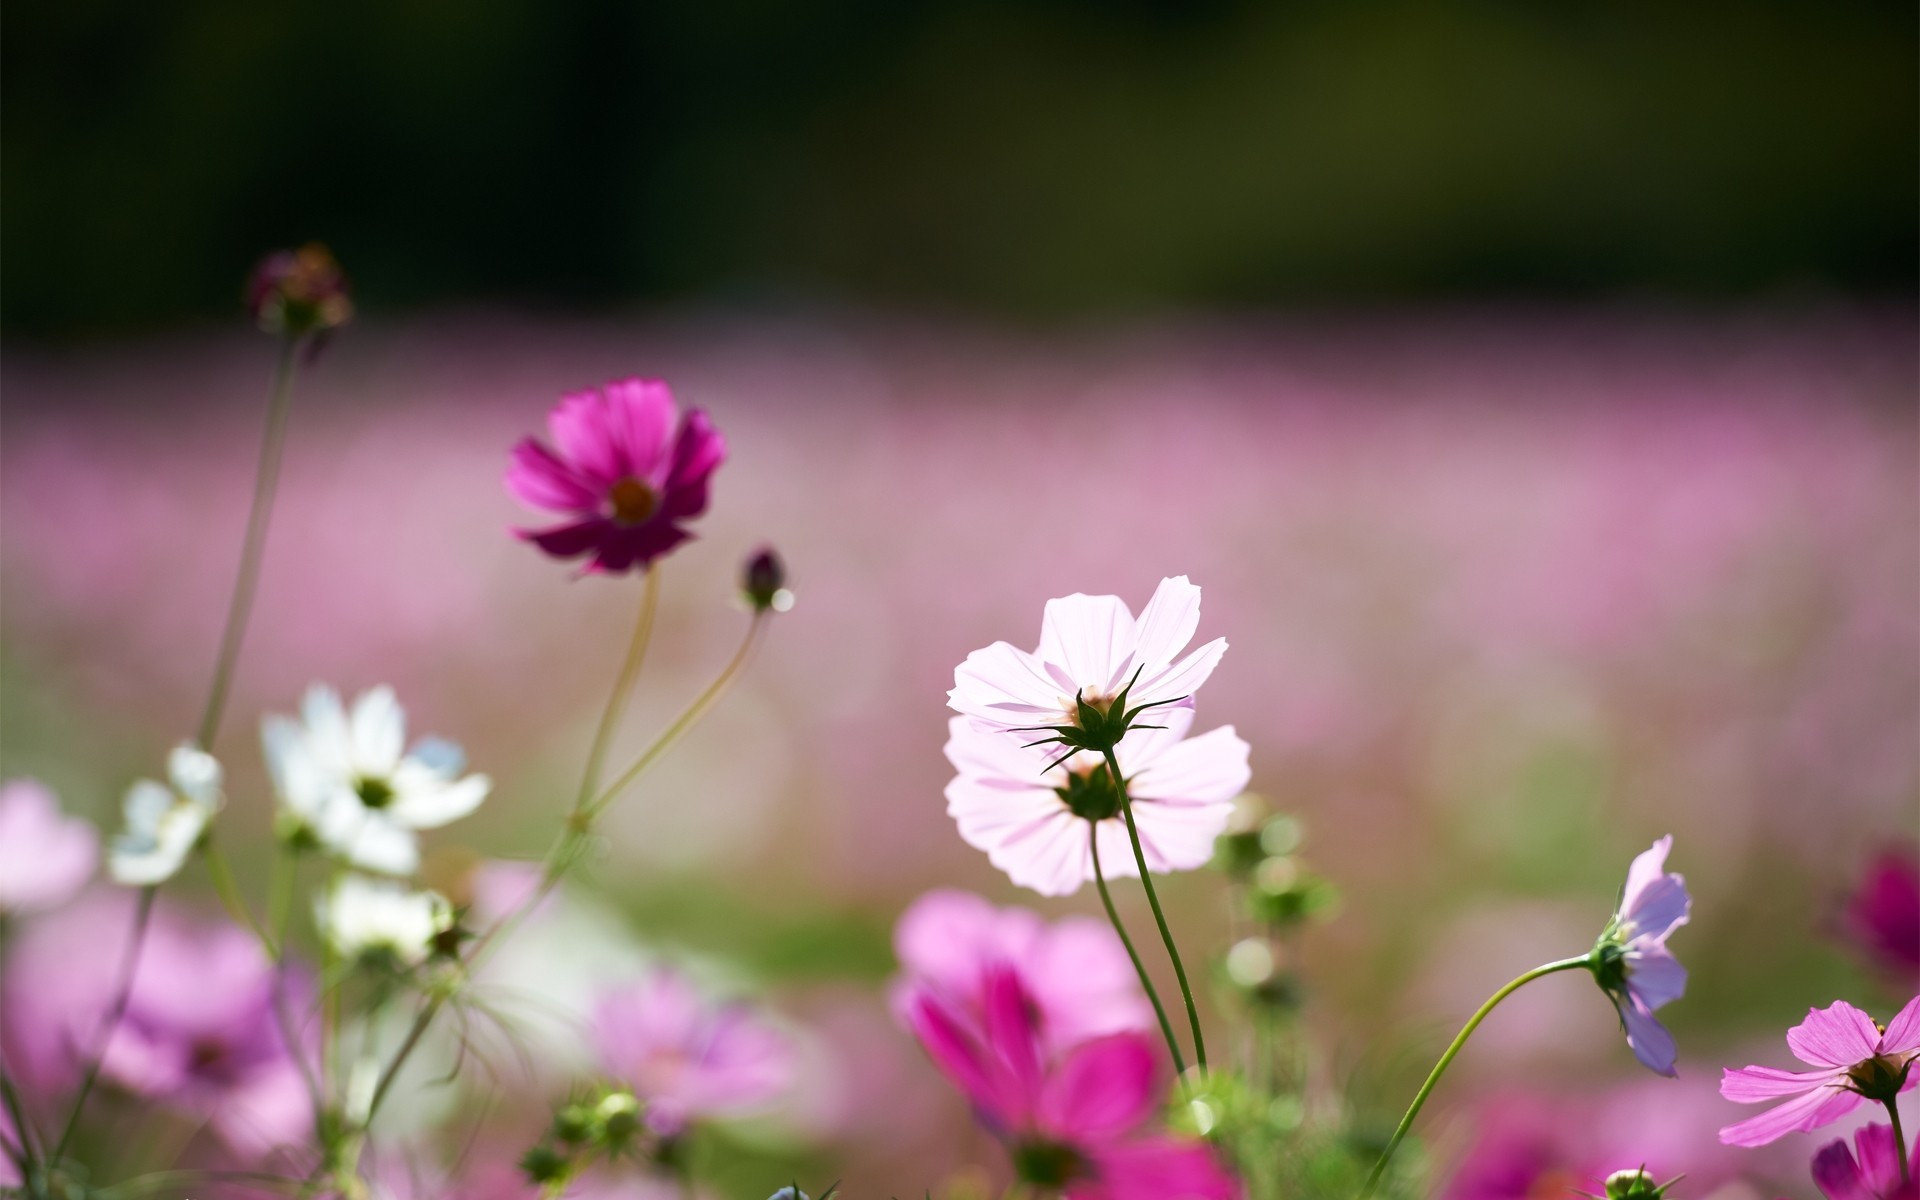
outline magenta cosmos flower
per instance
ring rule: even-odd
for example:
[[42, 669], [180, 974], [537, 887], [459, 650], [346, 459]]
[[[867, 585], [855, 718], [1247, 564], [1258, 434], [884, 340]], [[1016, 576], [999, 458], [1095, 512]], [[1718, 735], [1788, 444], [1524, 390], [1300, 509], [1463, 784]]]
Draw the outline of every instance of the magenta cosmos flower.
[[1874, 858], [1844, 910], [1843, 925], [1846, 935], [1870, 956], [1877, 966], [1908, 982], [1920, 977], [1920, 854], [1908, 848], [1884, 850]]
[[1909, 1001], [1883, 1030], [1865, 1012], [1844, 1001], [1810, 1011], [1806, 1020], [1789, 1030], [1785, 1039], [1796, 1056], [1816, 1069], [1802, 1073], [1755, 1065], [1724, 1072], [1720, 1094], [1737, 1103], [1758, 1103], [1786, 1098], [1785, 1102], [1751, 1119], [1721, 1129], [1719, 1138], [1727, 1144], [1751, 1147], [1769, 1144], [1788, 1133], [1810, 1131], [1846, 1116], [1867, 1100], [1890, 1104], [1896, 1094], [1920, 1084], [1920, 1076], [1910, 1071], [1915, 1058], [1920, 1056], [1920, 995]]
[[936, 890], [923, 895], [902, 915], [894, 930], [894, 947], [904, 972], [892, 992], [895, 1011], [910, 1028], [913, 1008], [923, 994], [935, 998], [949, 1014], [984, 1029], [988, 982], [998, 971], [1018, 972], [1034, 1005], [1033, 1019], [1043, 1044], [1057, 1053], [1090, 1038], [1123, 1031], [1152, 1029], [1153, 1014], [1121, 942], [1106, 922], [1076, 915], [1048, 923], [1029, 909], [996, 907], [980, 896], [955, 890]]
[[1017, 1175], [1025, 1183], [1060, 1191], [1067, 1200], [1232, 1200], [1241, 1194], [1236, 1180], [1218, 1164], [1206, 1143], [1143, 1131], [1161, 1099], [1153, 1041], [1138, 1032], [1125, 1032], [1083, 1042], [1057, 1057], [1048, 1055], [1035, 1017], [1035, 1003], [1016, 972], [1000, 968], [987, 980], [985, 1022], [976, 1028], [930, 994], [919, 995], [910, 1015], [913, 1029], [937, 1067], [969, 1098], [980, 1121], [1007, 1145]]
[[1821, 1192], [1830, 1200], [1916, 1200], [1920, 1190], [1915, 1181], [1920, 1175], [1920, 1145], [1910, 1153], [1907, 1170], [1903, 1173], [1895, 1136], [1890, 1124], [1871, 1124], [1856, 1131], [1851, 1150], [1844, 1139], [1838, 1139], [1820, 1148], [1812, 1162], [1812, 1175]]
[[[1098, 836], [1102, 870], [1109, 877], [1140, 874], [1108, 768], [1102, 756], [1080, 750], [1062, 762], [1045, 747], [1028, 747], [1002, 733], [980, 732], [964, 717], [952, 718], [945, 752], [959, 774], [946, 786], [948, 809], [965, 841], [982, 851], [1016, 883], [1048, 896], [1069, 895], [1094, 876], [1090, 836]], [[1155, 717], [1163, 729], [1135, 728], [1114, 749], [1149, 869], [1158, 873], [1196, 868], [1210, 861], [1215, 840], [1232, 816], [1233, 802], [1249, 782], [1248, 745], [1227, 725], [1187, 739], [1194, 716], [1190, 709], [1172, 708]]]
[[1688, 973], [1666, 947], [1667, 938], [1690, 919], [1690, 899], [1682, 876], [1663, 870], [1673, 839], [1663, 836], [1631, 863], [1618, 909], [1592, 951], [1591, 963], [1596, 980], [1616, 1006], [1630, 1049], [1642, 1064], [1661, 1075], [1675, 1077], [1676, 1047], [1671, 1035], [1652, 1013], [1684, 993]]
[[955, 670], [955, 686], [949, 693], [949, 707], [969, 718], [978, 730], [1006, 732], [1081, 723], [1076, 697], [1103, 711], [1124, 689], [1129, 708], [1149, 705], [1153, 723], [1164, 723], [1165, 707], [1191, 706], [1191, 696], [1209, 676], [1226, 650], [1225, 639], [1214, 640], [1182, 656], [1198, 627], [1201, 589], [1179, 576], [1163, 579], [1137, 620], [1120, 597], [1076, 594], [1046, 602], [1038, 648], [1030, 654], [1002, 641], [971, 653]]
[[677, 409], [669, 388], [661, 381], [632, 378], [611, 382], [601, 389], [566, 394], [548, 416], [554, 448], [528, 437], [515, 446], [505, 484], [516, 497], [533, 507], [565, 514], [563, 523], [543, 529], [516, 531], [552, 556], [565, 559], [587, 557], [586, 572], [618, 573], [643, 568], [692, 536], [682, 525], [707, 509], [709, 478], [726, 456], [725, 442], [702, 411], [691, 411], [676, 424]]
[[745, 1005], [711, 1003], [684, 975], [662, 967], [603, 994], [596, 1009], [592, 1038], [602, 1066], [612, 1078], [630, 1087], [647, 1106], [646, 1120], [656, 1133], [672, 1137], [693, 1120], [742, 1116], [765, 1108], [792, 1084], [797, 1055], [788, 1038]]
[[84, 819], [63, 817], [55, 793], [35, 780], [14, 780], [0, 786], [0, 917], [56, 907], [74, 896], [93, 874], [98, 856], [98, 834]]

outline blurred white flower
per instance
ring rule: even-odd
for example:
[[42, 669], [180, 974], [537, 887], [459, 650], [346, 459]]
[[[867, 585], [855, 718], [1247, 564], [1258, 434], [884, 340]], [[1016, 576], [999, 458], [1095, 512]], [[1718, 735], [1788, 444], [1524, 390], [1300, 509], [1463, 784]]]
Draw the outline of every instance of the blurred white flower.
[[111, 843], [108, 861], [109, 874], [118, 883], [129, 886], [152, 886], [174, 876], [223, 802], [223, 770], [215, 757], [185, 742], [169, 753], [167, 784], [142, 778], [131, 786], [124, 801], [125, 828]]
[[440, 738], [423, 739], [409, 751], [405, 748], [405, 716], [390, 687], [378, 686], [358, 696], [349, 716], [335, 690], [317, 683], [307, 690], [300, 720], [274, 715], [264, 719], [262, 734], [267, 761], [279, 798], [304, 830], [357, 867], [392, 874], [411, 874], [419, 864], [415, 830], [438, 827], [471, 813], [485, 798], [492, 784], [487, 775], [462, 775], [466, 758], [457, 746]]
[[453, 911], [448, 901], [436, 892], [414, 889], [389, 881], [346, 875], [336, 882], [318, 901], [316, 920], [323, 937], [342, 956], [352, 959], [386, 955], [401, 965], [416, 965], [426, 959], [435, 939], [453, 926]]

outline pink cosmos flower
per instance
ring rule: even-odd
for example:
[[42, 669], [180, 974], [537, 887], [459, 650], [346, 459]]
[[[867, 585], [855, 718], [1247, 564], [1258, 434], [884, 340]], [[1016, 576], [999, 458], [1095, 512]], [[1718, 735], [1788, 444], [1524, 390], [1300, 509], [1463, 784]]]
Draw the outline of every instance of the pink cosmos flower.
[[1876, 965], [1907, 981], [1920, 977], [1920, 854], [1910, 849], [1887, 849], [1875, 857], [1843, 912], [1843, 928], [1850, 939], [1866, 951]]
[[1870, 1124], [1856, 1131], [1852, 1150], [1842, 1138], [1821, 1147], [1812, 1161], [1812, 1175], [1821, 1192], [1830, 1200], [1914, 1200], [1920, 1193], [1920, 1145], [1910, 1154], [1904, 1183], [1893, 1130], [1888, 1124]]
[[0, 784], [0, 917], [56, 907], [74, 896], [92, 875], [98, 858], [98, 836], [92, 824], [82, 819], [62, 816], [55, 793], [37, 781], [22, 779]]
[[1066, 1200], [1237, 1200], [1241, 1188], [1202, 1142], [1142, 1131], [1160, 1101], [1154, 1044], [1146, 1035], [1127, 1031], [1083, 1042], [1055, 1058], [1045, 1052], [1032, 998], [1016, 972], [997, 968], [987, 981], [985, 1023], [977, 1029], [928, 992], [919, 995], [910, 1015], [913, 1030], [936, 1065], [970, 1099], [981, 1122], [1007, 1145], [1016, 1172], [1023, 1182], [1060, 1190]]
[[668, 386], [662, 381], [631, 378], [608, 383], [604, 388], [566, 394], [548, 416], [555, 450], [530, 437], [515, 445], [505, 483], [514, 496], [533, 507], [565, 514], [568, 519], [555, 527], [517, 532], [554, 557], [570, 559], [588, 556], [587, 572], [615, 573], [644, 568], [692, 535], [681, 526], [707, 508], [709, 479], [726, 455], [726, 443], [701, 410], [690, 411], [676, 428], [676, 406]]
[[1653, 1011], [1684, 994], [1687, 972], [1666, 948], [1667, 938], [1690, 918], [1690, 899], [1682, 876], [1663, 870], [1673, 839], [1668, 834], [1636, 857], [1630, 866], [1619, 907], [1595, 949], [1595, 978], [1615, 1005], [1630, 1047], [1641, 1063], [1661, 1075], [1674, 1077], [1677, 1052], [1673, 1037], [1653, 1015]]
[[1909, 1070], [1920, 1053], [1920, 996], [1914, 997], [1882, 1031], [1865, 1012], [1844, 1001], [1810, 1011], [1805, 1021], [1789, 1030], [1785, 1039], [1797, 1057], [1817, 1069], [1805, 1073], [1754, 1065], [1724, 1072], [1720, 1090], [1724, 1098], [1740, 1103], [1756, 1103], [1790, 1097], [1784, 1104], [1719, 1131], [1723, 1143], [1751, 1147], [1765, 1145], [1789, 1133], [1809, 1131], [1844, 1117], [1868, 1099], [1890, 1103], [1894, 1095], [1920, 1084], [1920, 1076]]
[[[1046, 602], [1038, 650], [1028, 654], [1003, 641], [973, 652], [955, 669], [955, 686], [949, 693], [949, 705], [983, 731], [1002, 731], [1076, 723], [1076, 694], [1100, 709], [1127, 688], [1129, 705], [1191, 706], [1191, 695], [1206, 681], [1226, 650], [1225, 639], [1216, 639], [1179, 658], [1198, 628], [1201, 590], [1184, 575], [1163, 579], [1137, 620], [1120, 597], [1076, 594]], [[1152, 723], [1164, 723], [1165, 707], [1155, 707]]]
[[[1027, 747], [1005, 734], [978, 731], [965, 716], [951, 719], [946, 754], [959, 773], [945, 788], [949, 811], [964, 838], [1017, 883], [1049, 896], [1068, 895], [1094, 877], [1089, 821], [1097, 831], [1102, 867], [1108, 877], [1139, 875], [1108, 768], [1101, 756], [1083, 750], [1050, 768], [1057, 756], [1043, 747]], [[1233, 803], [1250, 779], [1247, 744], [1227, 725], [1187, 739], [1194, 717], [1190, 709], [1161, 710], [1155, 721], [1162, 729], [1135, 728], [1114, 748], [1149, 868], [1158, 873], [1196, 868], [1210, 860], [1215, 840], [1232, 816]]]
[[978, 1029], [984, 1027], [988, 982], [996, 972], [1011, 969], [1019, 974], [1034, 1005], [1034, 1023], [1049, 1052], [1057, 1053], [1093, 1037], [1124, 1031], [1152, 1029], [1154, 1017], [1122, 944], [1106, 922], [1074, 915], [1050, 923], [1026, 908], [998, 908], [977, 894], [938, 889], [922, 896], [903, 914], [894, 930], [894, 947], [904, 972], [891, 993], [896, 1014], [907, 1025], [921, 995], [931, 995], [946, 1011]]
[[657, 1134], [673, 1137], [690, 1121], [708, 1117], [737, 1117], [765, 1108], [793, 1083], [797, 1051], [786, 1037], [743, 1004], [712, 1004], [684, 975], [661, 967], [641, 978], [604, 993], [597, 1006], [592, 1035], [601, 1065], [611, 1077], [630, 1087], [647, 1106], [646, 1119]]

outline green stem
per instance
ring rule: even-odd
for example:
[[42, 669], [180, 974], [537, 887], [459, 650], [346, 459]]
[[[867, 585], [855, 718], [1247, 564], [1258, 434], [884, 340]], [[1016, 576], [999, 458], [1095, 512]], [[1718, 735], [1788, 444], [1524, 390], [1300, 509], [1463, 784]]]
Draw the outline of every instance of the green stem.
[[277, 957], [279, 953], [276, 943], [266, 927], [262, 926], [245, 901], [223, 853], [219, 849], [210, 826], [203, 838], [201, 850], [214, 889], [223, 906], [235, 920], [245, 924], [261, 942], [270, 959]]
[[658, 568], [649, 568], [645, 574], [640, 612], [627, 654], [595, 733], [575, 805], [575, 811], [584, 810], [596, 793], [607, 750], [641, 669], [649, 643], [659, 596]]
[[1113, 750], [1110, 746], [1104, 753], [1112, 783], [1120, 795], [1120, 810], [1125, 822], [1141, 882], [1173, 967], [1186, 1009], [1195, 1045], [1195, 1058], [1202, 1073], [1207, 1072], [1208, 1062], [1200, 1021], [1184, 967], [1155, 891], [1131, 809], [1131, 802]]
[[1890, 1098], [1882, 1102], [1888, 1113], [1896, 1144], [1896, 1158], [1899, 1164], [1903, 1189], [1911, 1183], [1910, 1168], [1905, 1137], [1901, 1123], [1897, 1105], [1894, 1099]]
[[1152, 1006], [1169, 1049], [1178, 1076], [1184, 1075], [1186, 1069], [1183, 1055], [1164, 1007], [1138, 953], [1124, 927], [1111, 898], [1101, 862], [1097, 833], [1097, 822], [1089, 821], [1089, 837], [1096, 885], [1105, 910], [1133, 965]]
[[255, 486], [245, 534], [241, 559], [224, 626], [210, 692], [200, 720], [195, 742], [202, 750], [210, 750], [218, 730], [251, 611], [278, 480], [295, 371], [297, 339], [284, 340], [271, 387], [268, 415], [256, 471]]
[[133, 926], [114, 992], [114, 998], [96, 1036], [97, 1045], [90, 1057], [78, 1092], [62, 1132], [47, 1160], [48, 1169], [56, 1168], [77, 1129], [85, 1105], [97, 1081], [109, 1043], [129, 1004], [142, 948], [149, 925], [157, 888], [150, 885], [141, 889], [136, 905]]
[[1547, 975], [1563, 971], [1591, 967], [1590, 955], [1560, 960], [1537, 967], [1513, 979], [1492, 995], [1471, 1017], [1440, 1058], [1418, 1092], [1368, 1177], [1361, 1193], [1361, 1200], [1365, 1200], [1372, 1195], [1391, 1157], [1408, 1132], [1425, 1102], [1448, 1067], [1480, 1024], [1502, 1000], [1527, 983]]

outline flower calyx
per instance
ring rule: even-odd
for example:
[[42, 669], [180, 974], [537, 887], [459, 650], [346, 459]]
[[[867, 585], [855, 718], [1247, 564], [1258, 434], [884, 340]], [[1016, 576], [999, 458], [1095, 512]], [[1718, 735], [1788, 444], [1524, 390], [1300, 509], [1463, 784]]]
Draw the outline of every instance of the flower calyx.
[[1188, 697], [1177, 697], [1129, 707], [1128, 698], [1145, 665], [1136, 669], [1126, 686], [1111, 698], [1088, 697], [1084, 687], [1076, 691], [1069, 720], [1063, 724], [1017, 727], [1013, 732], [1049, 732], [1051, 736], [1026, 743], [1027, 747], [1054, 745], [1065, 747], [1066, 751], [1047, 766], [1049, 771], [1080, 750], [1102, 755], [1112, 752], [1129, 732], [1135, 729], [1158, 729], [1164, 726], [1134, 724], [1140, 715], [1153, 708], [1180, 703]]

